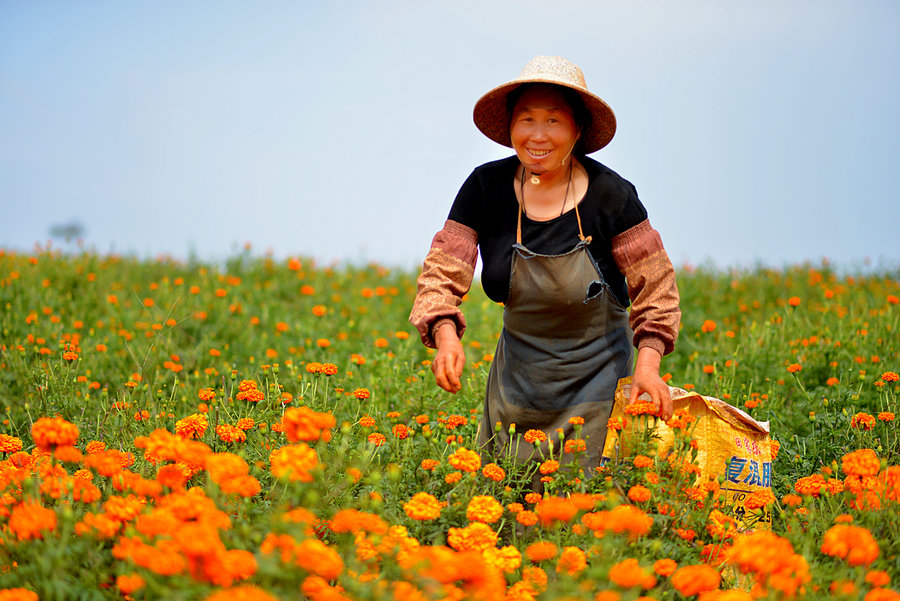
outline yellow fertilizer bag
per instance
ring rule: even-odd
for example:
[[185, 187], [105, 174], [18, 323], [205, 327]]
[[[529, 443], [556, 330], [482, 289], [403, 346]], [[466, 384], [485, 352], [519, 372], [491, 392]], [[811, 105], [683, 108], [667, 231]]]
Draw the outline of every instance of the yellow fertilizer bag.
[[[759, 422], [743, 411], [719, 399], [673, 387], [669, 387], [675, 411], [686, 410], [694, 419], [692, 434], [698, 445], [697, 463], [700, 469], [700, 480], [715, 479], [723, 475], [724, 481], [721, 486], [723, 503], [735, 519], [740, 529], [770, 529], [772, 520], [769, 506], [758, 508], [746, 508], [744, 504], [748, 496], [758, 491], [771, 490], [772, 449], [768, 422]], [[631, 377], [620, 379], [617, 388], [611, 418], [627, 424], [620, 432], [609, 427], [603, 453], [604, 460], [630, 455], [631, 438], [636, 435], [634, 418], [624, 412], [631, 390]], [[675, 430], [657, 419], [654, 436], [658, 441], [658, 457], [665, 458], [674, 446]]]

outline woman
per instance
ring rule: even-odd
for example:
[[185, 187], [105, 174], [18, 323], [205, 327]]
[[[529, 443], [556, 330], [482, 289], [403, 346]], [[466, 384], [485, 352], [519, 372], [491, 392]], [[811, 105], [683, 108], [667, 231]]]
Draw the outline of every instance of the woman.
[[[674, 348], [680, 317], [674, 271], [657, 232], [651, 227], [633, 186], [608, 168], [586, 156], [608, 144], [615, 131], [615, 115], [606, 103], [587, 89], [581, 69], [560, 57], [537, 57], [527, 64], [519, 77], [484, 94], [474, 106], [475, 125], [491, 139], [516, 151], [514, 156], [477, 167], [460, 189], [444, 227], [434, 238], [424, 264], [410, 320], [418, 329], [425, 345], [438, 349], [431, 366], [438, 386], [455, 394], [466, 359], [461, 341], [466, 322], [459, 306], [472, 281], [478, 248], [482, 258], [482, 286], [491, 299], [505, 304], [502, 330], [489, 375], [479, 436], [483, 450], [496, 455], [508, 448], [522, 460], [531, 458], [533, 446], [519, 443], [507, 431], [512, 423], [519, 433], [538, 428], [557, 442], [559, 428], [567, 440], [573, 437], [572, 417], [585, 419], [581, 435], [587, 446], [585, 466], [589, 471], [599, 464], [617, 381], [631, 372], [632, 344], [638, 349], [630, 402], [645, 392], [667, 420], [672, 415], [672, 401], [659, 372], [660, 358]], [[630, 316], [624, 309], [631, 302]]]

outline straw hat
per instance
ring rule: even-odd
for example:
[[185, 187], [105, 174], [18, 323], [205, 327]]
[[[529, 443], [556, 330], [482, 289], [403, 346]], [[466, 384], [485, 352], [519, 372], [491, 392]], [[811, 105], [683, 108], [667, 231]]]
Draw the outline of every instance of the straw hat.
[[513, 90], [526, 83], [545, 83], [559, 85], [573, 90], [579, 94], [591, 119], [584, 127], [581, 137], [585, 153], [591, 153], [607, 145], [614, 135], [616, 128], [615, 116], [611, 108], [599, 97], [588, 91], [582, 70], [576, 65], [561, 57], [537, 56], [527, 63], [518, 77], [489, 91], [478, 100], [474, 108], [474, 121], [479, 130], [492, 140], [504, 146], [511, 147], [510, 130], [510, 119], [507, 106], [507, 97]]

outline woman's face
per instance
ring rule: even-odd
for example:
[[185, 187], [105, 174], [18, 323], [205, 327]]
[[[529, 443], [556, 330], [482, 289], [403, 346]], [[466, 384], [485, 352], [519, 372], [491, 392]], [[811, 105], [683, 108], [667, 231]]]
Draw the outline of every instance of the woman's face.
[[532, 85], [527, 88], [519, 98], [513, 108], [510, 127], [511, 143], [520, 161], [530, 172], [540, 174], [553, 171], [567, 164], [567, 160], [580, 134], [572, 109], [566, 102], [561, 92], [552, 85]]

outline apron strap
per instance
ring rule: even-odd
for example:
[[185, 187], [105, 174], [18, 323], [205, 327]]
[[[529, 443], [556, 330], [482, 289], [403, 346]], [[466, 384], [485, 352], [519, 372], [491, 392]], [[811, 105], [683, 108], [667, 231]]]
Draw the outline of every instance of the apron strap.
[[[517, 220], [517, 224], [516, 243], [521, 246], [522, 242], [522, 215], [525, 211], [524, 198], [524, 192], [525, 170], [523, 165], [522, 171], [522, 175], [520, 179], [520, 188], [519, 209]], [[590, 236], [584, 237], [578, 205], [581, 203], [576, 202], [574, 208], [578, 225], [579, 235], [578, 233], [579, 240], [584, 241], [591, 242], [592, 237]]]

